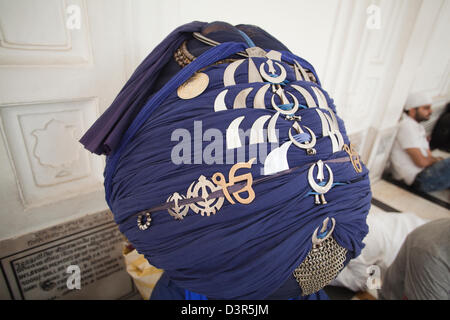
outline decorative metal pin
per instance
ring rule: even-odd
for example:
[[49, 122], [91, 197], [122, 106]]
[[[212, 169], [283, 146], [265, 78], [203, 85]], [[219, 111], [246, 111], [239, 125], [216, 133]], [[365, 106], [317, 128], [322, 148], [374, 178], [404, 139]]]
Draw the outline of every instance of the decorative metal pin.
[[289, 101], [284, 92], [284, 89], [279, 85], [278, 84], [278, 88], [275, 93], [280, 97], [281, 101], [282, 105], [289, 104]]
[[302, 77], [299, 69], [296, 65], [295, 63], [294, 65], [294, 70], [295, 76], [297, 81], [302, 81], [303, 79]]
[[239, 148], [243, 145], [242, 144], [239, 133], [239, 127], [245, 116], [240, 116], [233, 120], [228, 127], [226, 131], [226, 141], [227, 149], [232, 149]]
[[248, 82], [250, 83], [259, 82], [263, 82], [263, 80], [255, 64], [251, 58], [249, 56], [248, 61]]
[[227, 67], [224, 72], [224, 76], [223, 80], [224, 84], [225, 87], [233, 85], [236, 85], [234, 75], [237, 69], [245, 60], [246, 59], [240, 59], [242, 60], [237, 60], [233, 62], [228, 66]]
[[[299, 106], [298, 100], [297, 99], [292, 93], [288, 92], [287, 93], [292, 97], [293, 101], [293, 106], [292, 108], [288, 110], [284, 110], [279, 107], [275, 102], [275, 95], [272, 96], [271, 101], [272, 106], [274, 109], [282, 114], [289, 114], [287, 115], [293, 114], [298, 110]], [[285, 100], [283, 101], [288, 103], [284, 103], [282, 104], [287, 104], [290, 102], [284, 94], [284, 90], [281, 88], [279, 88], [276, 93], [276, 94], [280, 96], [280, 99]]]
[[149, 228], [151, 223], [151, 219], [150, 212], [146, 212], [145, 214], [145, 218], [143, 221], [144, 215], [144, 214], [138, 216], [137, 219], [137, 224], [140, 230], [145, 230]]
[[191, 99], [196, 97], [202, 93], [208, 87], [209, 83], [209, 78], [207, 74], [199, 72], [200, 73], [196, 73], [179, 87], [177, 91], [178, 96], [182, 99]]
[[319, 103], [319, 107], [326, 109], [329, 113], [329, 117], [326, 113], [325, 116], [329, 122], [330, 128], [330, 132], [336, 137], [337, 141], [337, 145], [333, 147], [333, 152], [336, 152], [342, 149], [344, 142], [342, 135], [340, 132], [338, 122], [336, 116], [333, 111], [329, 106], [326, 98], [324, 94], [320, 89], [316, 87], [312, 87], [312, 88], [316, 95], [318, 99]]
[[172, 208], [168, 208], [168, 213], [176, 219], [181, 220], [185, 217], [188, 212], [190, 206], [186, 205], [180, 207], [178, 203], [180, 199], [181, 200], [185, 199], [186, 197], [176, 192], [174, 194], [170, 196], [167, 200], [167, 202], [172, 202], [172, 200], [175, 204], [176, 205]]
[[[276, 73], [276, 71], [274, 67], [273, 62], [271, 59], [268, 59], [266, 63], [267, 63], [270, 74], [275, 75]], [[263, 69], [264, 71], [264, 68]]]
[[312, 86], [312, 89], [316, 95], [318, 102], [319, 109], [320, 108], [322, 108], [328, 110], [329, 108], [328, 103], [326, 99], [321, 90], [316, 87]]
[[225, 97], [228, 91], [228, 89], [224, 89], [226, 90], [221, 91], [217, 96], [214, 103], [214, 111], [216, 112], [221, 111], [228, 110], [228, 109], [225, 103]]
[[301, 116], [290, 115], [286, 115], [285, 118], [286, 120], [291, 121], [301, 121]]
[[[296, 69], [296, 73], [298, 68], [298, 70], [299, 70], [303, 78], [303, 81], [310, 81], [310, 80], [306, 72], [302, 66], [295, 60], [294, 61], [294, 66]], [[297, 77], [297, 72], [296, 75]], [[297, 80], [299, 80], [298, 78]]]
[[254, 88], [250, 87], [240, 91], [235, 98], [233, 105], [233, 109], [247, 108], [246, 107], [246, 100], [248, 95], [253, 89]]
[[[220, 189], [220, 187], [215, 185], [205, 177], [201, 175], [198, 180], [193, 182], [188, 189], [187, 194], [187, 198], [194, 198], [201, 197], [202, 201], [198, 201], [189, 205], [192, 210], [197, 214], [200, 213], [203, 217], [205, 214], [210, 217], [210, 214], [216, 214], [218, 210], [222, 207], [224, 201], [224, 197], [220, 197], [211, 199], [208, 199], [209, 194], [216, 191]], [[209, 188], [210, 192], [207, 191]]]
[[296, 140], [292, 134], [291, 129], [294, 128], [298, 135], [299, 134], [305, 133], [304, 132], [301, 127], [297, 121], [295, 121], [293, 125], [289, 130], [288, 135], [290, 140], [298, 147], [302, 149], [306, 149], [308, 155], [315, 155], [316, 151], [313, 147], [315, 146], [316, 142], [316, 137], [314, 133], [311, 129], [306, 126], [304, 126], [308, 131], [311, 137], [311, 138], [310, 142], [304, 143], [302, 143]]
[[312, 242], [314, 246], [315, 247], [319, 246], [319, 245], [331, 236], [334, 230], [336, 222], [334, 218], [331, 218], [332, 224], [332, 228], [328, 231], [327, 231], [328, 223], [330, 219], [327, 217], [322, 223], [322, 227], [320, 231], [320, 235], [319, 237], [317, 236], [319, 227], [315, 229], [315, 230], [312, 237]]
[[253, 108], [264, 109], [266, 108], [265, 103], [265, 95], [267, 91], [271, 85], [269, 84], [265, 84], [259, 89], [258, 90], [255, 96], [253, 104], [254, 104]]
[[291, 85], [291, 87], [297, 90], [304, 98], [309, 109], [310, 108], [316, 108], [317, 106], [317, 105], [312, 95], [304, 88], [298, 85], [294, 85], [295, 84]]
[[276, 129], [276, 123], [279, 117], [280, 113], [278, 112], [276, 112], [272, 117], [269, 122], [267, 129], [268, 133], [268, 142], [271, 143], [278, 143], [278, 139]]
[[[311, 187], [314, 191], [319, 193], [315, 195], [315, 204], [322, 204], [319, 200], [319, 194], [323, 205], [327, 203], [325, 199], [324, 194], [328, 192], [331, 188], [333, 183], [333, 173], [331, 169], [328, 165], [323, 163], [321, 159], [319, 161], [311, 166], [308, 173], [308, 181]], [[321, 182], [324, 180], [323, 166], [325, 165], [329, 173], [329, 179], [325, 186], [321, 186], [314, 181], [313, 172], [316, 165], [317, 165], [318, 169], [317, 179]]]
[[335, 134], [336, 132], [333, 127], [332, 121], [330, 117], [328, 117], [318, 108], [316, 109], [315, 109], [318, 114], [321, 121], [322, 131], [323, 138], [324, 137], [329, 137], [331, 141], [332, 145], [332, 152], [334, 153], [341, 150], [339, 146], [339, 142]]
[[265, 124], [270, 117], [271, 119], [271, 115], [265, 115], [260, 117], [253, 123], [253, 124], [250, 131], [250, 139], [249, 144], [255, 144], [264, 143], [265, 141], [264, 129], [263, 129]]
[[[281, 72], [281, 74], [277, 76], [275, 74], [276, 71], [274, 67], [274, 62], [268, 58], [267, 62], [262, 63], [259, 68], [260, 73], [264, 80], [268, 82], [274, 83], [277, 84], [281, 83], [286, 79], [287, 75], [287, 73], [285, 69], [279, 62], [275, 62], [275, 66], [276, 65], [280, 68]], [[269, 75], [265, 70], [265, 66], [267, 63], [269, 70], [269, 71], [273, 76]]]
[[350, 147], [345, 144], [343, 146], [344, 151], [346, 151], [350, 158], [352, 164], [354, 168], [357, 173], [361, 173], [363, 170], [360, 160], [360, 157], [358, 153], [355, 149], [353, 144], [350, 143]]
[[[221, 187], [226, 198], [231, 204], [235, 204], [234, 199], [229, 195], [228, 187], [232, 186], [241, 181], [246, 181], [245, 186], [237, 191], [232, 193], [235, 198], [239, 203], [244, 204], [248, 204], [252, 202], [255, 197], [255, 193], [252, 188], [253, 178], [251, 173], [248, 173], [237, 176], [235, 176], [237, 170], [241, 168], [251, 168], [252, 165], [256, 158], [251, 158], [248, 162], [244, 163], [238, 163], [232, 166], [229, 172], [229, 182], [227, 182], [223, 174], [219, 172], [215, 173], [212, 177], [212, 180], [216, 185]], [[248, 192], [248, 197], [244, 199], [239, 194], [243, 192]]]

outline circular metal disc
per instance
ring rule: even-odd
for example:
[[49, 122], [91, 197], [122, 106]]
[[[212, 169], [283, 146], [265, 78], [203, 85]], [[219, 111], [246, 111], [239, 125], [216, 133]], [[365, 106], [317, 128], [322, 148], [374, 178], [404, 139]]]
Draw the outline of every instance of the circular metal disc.
[[191, 99], [196, 97], [202, 93], [208, 86], [209, 82], [209, 78], [207, 74], [203, 73], [196, 73], [178, 88], [177, 91], [178, 96], [182, 99]]

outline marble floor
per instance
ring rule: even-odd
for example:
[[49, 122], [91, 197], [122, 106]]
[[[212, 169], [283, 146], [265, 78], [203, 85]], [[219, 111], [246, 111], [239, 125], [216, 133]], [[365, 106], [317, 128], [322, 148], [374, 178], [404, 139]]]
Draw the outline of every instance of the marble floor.
[[[450, 218], [450, 211], [444, 207], [414, 194], [388, 182], [384, 180], [380, 180], [372, 184], [372, 190], [373, 198], [390, 207], [392, 207], [393, 211], [406, 212], [413, 213], [422, 218], [430, 220], [433, 220], [441, 218]], [[388, 208], [381, 208], [373, 204], [371, 210], [381, 210], [388, 211]]]

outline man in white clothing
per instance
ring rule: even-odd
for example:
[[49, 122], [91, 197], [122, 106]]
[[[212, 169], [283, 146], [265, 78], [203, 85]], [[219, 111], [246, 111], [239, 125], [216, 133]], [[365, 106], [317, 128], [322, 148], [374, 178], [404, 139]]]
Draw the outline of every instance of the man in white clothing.
[[409, 96], [406, 102], [405, 111], [399, 124], [399, 129], [393, 147], [391, 154], [392, 173], [395, 179], [402, 180], [407, 184], [421, 191], [428, 192], [450, 188], [450, 159], [437, 158], [432, 156], [424, 127], [419, 123], [429, 119], [432, 112], [431, 107], [432, 100], [427, 94], [421, 93], [414, 93]]

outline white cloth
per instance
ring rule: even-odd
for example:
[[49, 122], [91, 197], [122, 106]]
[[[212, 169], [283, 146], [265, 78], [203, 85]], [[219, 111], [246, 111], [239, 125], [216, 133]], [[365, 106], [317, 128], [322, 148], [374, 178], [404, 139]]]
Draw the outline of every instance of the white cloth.
[[390, 159], [392, 167], [392, 173], [395, 179], [400, 180], [404, 180], [407, 185], [411, 185], [414, 181], [416, 175], [422, 171], [423, 169], [417, 166], [405, 150], [411, 148], [419, 148], [424, 157], [428, 156], [429, 143], [427, 141], [425, 128], [408, 115], [404, 114], [399, 124], [399, 129], [391, 152]]
[[345, 287], [356, 292], [369, 290], [367, 283], [370, 275], [367, 269], [372, 266], [378, 266], [381, 274], [380, 281], [381, 281], [387, 268], [392, 264], [408, 234], [418, 227], [429, 221], [410, 213], [399, 213], [377, 212], [368, 214], [367, 223], [369, 227], [369, 232], [363, 241], [365, 246], [360, 255], [349, 262], [347, 266], [340, 272], [336, 279], [331, 282], [329, 285]]
[[432, 100], [430, 96], [426, 93], [422, 92], [417, 92], [419, 93], [413, 93], [409, 95], [406, 101], [405, 105], [404, 110], [408, 110], [410, 109], [432, 104]]

